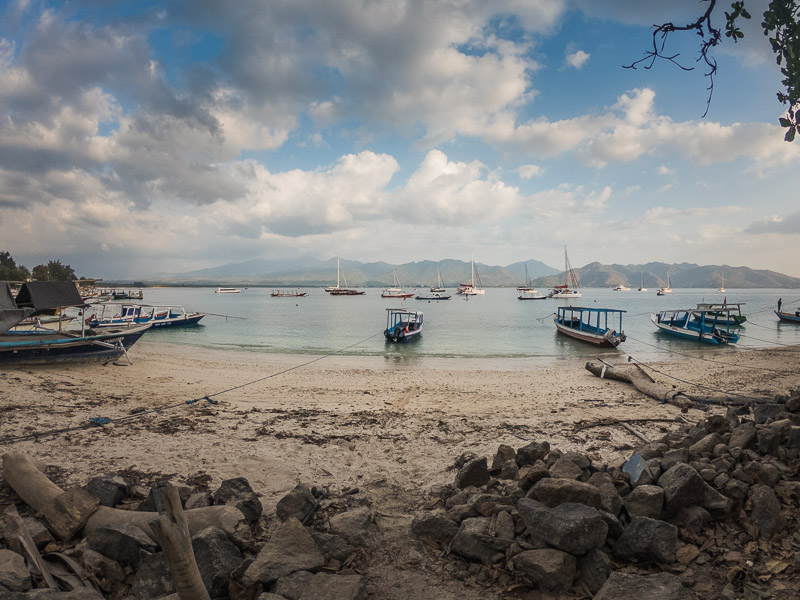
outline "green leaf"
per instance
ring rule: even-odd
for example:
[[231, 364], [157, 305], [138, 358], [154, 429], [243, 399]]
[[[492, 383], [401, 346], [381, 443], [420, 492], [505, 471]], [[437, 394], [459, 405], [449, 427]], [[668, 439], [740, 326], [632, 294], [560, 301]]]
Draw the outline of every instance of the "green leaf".
[[779, 120], [781, 127], [791, 127], [791, 122], [789, 119], [781, 117]]
[[792, 126], [787, 132], [784, 139], [788, 142], [792, 142], [794, 141], [796, 129]]

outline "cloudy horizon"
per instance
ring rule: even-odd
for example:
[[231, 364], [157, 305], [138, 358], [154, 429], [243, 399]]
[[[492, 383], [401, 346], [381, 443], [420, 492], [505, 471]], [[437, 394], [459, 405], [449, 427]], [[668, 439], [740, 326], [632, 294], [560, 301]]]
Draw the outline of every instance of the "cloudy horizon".
[[708, 80], [696, 60], [695, 34], [670, 40], [689, 72], [663, 62], [648, 70], [621, 68], [641, 57], [650, 44], [653, 22], [689, 20], [698, 4], [686, 1], [640, 6], [614, 0], [586, 4], [560, 0], [482, 2], [366, 1], [221, 2], [217, 0], [117, 3], [11, 0], [0, 17], [0, 199], [1, 247], [27, 268], [57, 258], [83, 276], [138, 278], [157, 272], [184, 272], [257, 258], [280, 259], [303, 255], [401, 263], [452, 258], [501, 265], [532, 258], [558, 268], [567, 245], [572, 265], [655, 262], [741, 265], [800, 277], [800, 263], [794, 255], [800, 239], [800, 211], [797, 207], [799, 142], [785, 143], [777, 119], [785, 109], [775, 98], [782, 77], [758, 25], [766, 1], [748, 2], [753, 17], [740, 44], [725, 43], [715, 55], [720, 67], [706, 117]]

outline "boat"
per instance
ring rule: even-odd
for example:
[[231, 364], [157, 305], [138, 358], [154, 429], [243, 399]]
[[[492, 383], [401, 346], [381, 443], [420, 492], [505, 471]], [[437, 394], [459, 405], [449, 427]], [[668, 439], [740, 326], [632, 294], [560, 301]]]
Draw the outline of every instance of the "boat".
[[623, 285], [623, 284], [619, 284], [613, 288], [611, 289], [614, 291], [630, 291], [630, 288]]
[[291, 292], [280, 290], [275, 290], [270, 294], [272, 298], [273, 297], [303, 297], [307, 296], [307, 292], [301, 292], [299, 291]]
[[721, 282], [720, 286], [717, 291], [717, 292], [722, 293], [726, 292], [725, 286], [724, 283], [724, 270], [721, 274]]
[[524, 286], [517, 287], [516, 290], [521, 293], [531, 293], [536, 294], [537, 290], [533, 286], [529, 278], [527, 266], [527, 261], [525, 264], [525, 280], [526, 282]]
[[53, 364], [65, 362], [112, 361], [123, 355], [149, 328], [150, 324], [100, 331], [87, 328], [82, 321], [81, 331], [21, 332], [9, 333], [10, 329], [28, 317], [51, 314], [62, 311], [69, 307], [83, 307], [83, 302], [73, 282], [28, 282], [23, 285], [15, 300], [6, 285], [0, 288], [0, 365], [33, 364]]
[[215, 290], [215, 293], [221, 294], [223, 293], [227, 294], [234, 293], [241, 293], [241, 289], [236, 288], [220, 287]]
[[794, 311], [794, 313], [791, 312], [781, 311], [782, 302], [779, 298], [777, 310], [774, 312], [781, 322], [785, 322], [789, 323], [800, 324], [800, 307]]
[[521, 292], [518, 296], [518, 300], [545, 300], [550, 298], [550, 295], [540, 294], [537, 290], [533, 289], [528, 289]]
[[[622, 329], [622, 314], [627, 311], [623, 310], [606, 308], [568, 307], [558, 307], [554, 317], [554, 322], [558, 332], [576, 339], [602, 347], [617, 347], [620, 343], [625, 341], [626, 337]], [[609, 315], [613, 318], [619, 317], [619, 333], [609, 326]]]
[[387, 323], [384, 335], [387, 342], [398, 343], [407, 343], [419, 339], [421, 335], [423, 327], [423, 313], [406, 309], [391, 308], [387, 308]]
[[437, 282], [436, 286], [430, 288], [430, 293], [438, 293], [440, 294], [446, 292], [446, 291], [441, 278], [440, 271], [437, 267]]
[[[346, 278], [340, 267], [340, 260], [337, 256], [337, 282], [336, 286], [330, 286], [324, 289], [326, 292], [333, 296], [347, 296], [364, 295], [365, 291], [360, 291], [356, 289], [350, 288], [348, 286]], [[341, 287], [340, 283], [343, 278], [346, 287]]]
[[64, 331], [75, 321], [75, 317], [65, 315], [62, 311], [58, 315], [52, 316], [45, 316], [29, 317], [21, 321], [9, 329], [7, 333], [23, 332], [30, 333], [34, 332], [39, 333], [51, 333], [54, 331]]
[[746, 316], [741, 313], [741, 306], [746, 303], [728, 303], [725, 301], [722, 303], [697, 303], [697, 309], [693, 313], [693, 318], [698, 321], [701, 317], [701, 311], [706, 311], [708, 315], [717, 316], [717, 324], [728, 325], [741, 325], [747, 320]]
[[405, 299], [413, 297], [415, 293], [410, 293], [403, 290], [400, 284], [395, 271], [393, 269], [393, 285], [384, 289], [380, 296], [383, 298]]
[[661, 296], [672, 293], [670, 274], [668, 273], [667, 285], [665, 286], [660, 287], [656, 294], [659, 296]]
[[97, 291], [96, 297], [114, 300], [143, 299], [143, 292], [142, 288], [137, 291], [112, 288], [105, 288]]
[[566, 245], [564, 248], [565, 258], [564, 284], [553, 287], [549, 297], [556, 298], [578, 298], [582, 297], [579, 287], [579, 283], [577, 275], [572, 268], [568, 258]]
[[[651, 320], [661, 331], [680, 338], [716, 345], [738, 343], [739, 335], [729, 330], [731, 325], [724, 325], [719, 322], [720, 316], [718, 310], [676, 309], [674, 310], [665, 310], [651, 316]], [[695, 319], [695, 313], [699, 313], [699, 317]]]
[[644, 287], [643, 282], [643, 272], [641, 275], [641, 282], [640, 287], [636, 290], [640, 292], [644, 292], [648, 291], [648, 288]]
[[433, 292], [429, 292], [427, 293], [419, 294], [415, 296], [415, 300], [423, 300], [432, 301], [447, 300], [451, 299], [451, 295], [445, 293]]
[[476, 295], [481, 295], [485, 294], [485, 290], [482, 288], [482, 284], [476, 268], [473, 255], [471, 262], [471, 283], [463, 283], [458, 286], [457, 293], [461, 295], [469, 296]]
[[[206, 314], [198, 312], [188, 313], [183, 306], [163, 306], [136, 304], [105, 303], [91, 306], [93, 313], [85, 319], [86, 325], [93, 329], [101, 329], [113, 327], [123, 327], [148, 323], [157, 328], [196, 325]], [[87, 314], [90, 309], [86, 309]]]

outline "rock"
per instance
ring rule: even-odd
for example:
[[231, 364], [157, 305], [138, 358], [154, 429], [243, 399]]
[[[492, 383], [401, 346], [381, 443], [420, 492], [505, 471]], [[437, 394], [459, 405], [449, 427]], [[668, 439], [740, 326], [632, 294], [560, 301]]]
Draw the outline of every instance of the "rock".
[[766, 537], [770, 537], [776, 533], [783, 531], [786, 526], [786, 520], [781, 511], [781, 506], [774, 491], [770, 488], [764, 485], [758, 485], [753, 488], [751, 496], [752, 509], [750, 515], [750, 519], [753, 524], [758, 527], [761, 534]]
[[568, 553], [553, 549], [535, 549], [522, 552], [513, 558], [513, 563], [516, 570], [521, 572], [529, 578], [540, 588], [555, 590], [560, 589], [568, 589], [572, 585], [576, 572], [576, 558]]
[[595, 486], [598, 490], [600, 494], [600, 509], [618, 516], [623, 506], [623, 501], [612, 481], [611, 476], [607, 473], [599, 472], [594, 474], [589, 478], [588, 483]]
[[701, 504], [704, 496], [706, 484], [699, 475], [696, 470], [684, 463], [678, 463], [665, 472], [659, 479], [658, 485], [664, 489], [665, 508], [673, 515], [682, 507], [697, 504]]
[[161, 551], [153, 554], [144, 554], [135, 572], [131, 583], [130, 596], [139, 600], [147, 600], [168, 595], [176, 591], [169, 570], [166, 559]]
[[696, 457], [708, 454], [713, 454], [714, 446], [724, 443], [723, 438], [717, 433], [710, 433], [694, 444], [689, 449], [689, 453], [691, 457]]
[[699, 535], [705, 527], [709, 525], [711, 521], [711, 516], [704, 508], [695, 505], [681, 508], [675, 518], [675, 522], [680, 526], [694, 534]]
[[45, 525], [38, 519], [31, 517], [25, 517], [23, 521], [28, 532], [37, 548], [41, 549], [54, 539], [52, 535]]
[[455, 483], [456, 487], [462, 489], [470, 486], [479, 487], [484, 486], [489, 480], [490, 476], [487, 465], [487, 459], [485, 457], [473, 459], [467, 462], [458, 472], [456, 476]]
[[721, 415], [713, 415], [706, 418], [703, 423], [705, 430], [709, 433], [717, 433], [721, 434], [730, 431], [730, 424], [727, 418]]
[[772, 488], [777, 484], [780, 479], [780, 473], [775, 465], [764, 462], [751, 461], [744, 465], [743, 466], [745, 473], [752, 476], [756, 480], [762, 484]]
[[7, 590], [13, 592], [26, 592], [32, 588], [32, 581], [24, 557], [17, 553], [7, 549], [0, 549], [0, 590]]
[[353, 545], [360, 546], [364, 545], [372, 534], [373, 516], [371, 509], [368, 507], [360, 507], [331, 517], [330, 522], [330, 529], [332, 533], [340, 536]]
[[578, 558], [578, 577], [592, 593], [596, 593], [604, 584], [608, 578], [611, 571], [611, 560], [606, 553], [599, 549], [593, 549], [585, 555]]
[[596, 508], [600, 508], [600, 492], [596, 487], [588, 483], [567, 479], [544, 478], [537, 482], [528, 492], [528, 497], [539, 501], [550, 507], [556, 506], [563, 503], [579, 503]]
[[233, 570], [237, 568], [242, 561], [242, 552], [227, 537], [221, 529], [214, 527], [209, 527], [200, 531], [192, 537], [191, 542], [196, 561], [204, 584], [212, 598], [226, 595], [228, 591], [229, 576]]
[[222, 481], [219, 489], [212, 494], [214, 505], [232, 505], [239, 509], [249, 523], [253, 523], [258, 520], [262, 513], [263, 509], [262, 504], [246, 479], [242, 477], [230, 479]]
[[756, 424], [763, 424], [770, 420], [775, 419], [779, 414], [785, 410], [785, 405], [781, 404], [757, 404], [753, 409], [753, 417]]
[[743, 482], [735, 479], [731, 479], [726, 483], [722, 489], [723, 494], [739, 504], [743, 503], [749, 492], [749, 486]]
[[570, 460], [564, 457], [561, 457], [548, 469], [552, 478], [564, 478], [577, 480], [583, 473], [580, 467]]
[[669, 449], [666, 444], [659, 442], [652, 442], [637, 449], [637, 452], [644, 461], [650, 460], [650, 459], [663, 456]]
[[444, 544], [449, 544], [458, 531], [458, 527], [452, 520], [440, 515], [433, 515], [416, 519], [412, 522], [411, 529], [412, 534], [419, 538], [426, 537]]
[[514, 480], [518, 479], [519, 475], [519, 469], [514, 458], [503, 463], [497, 476], [500, 480]]
[[624, 500], [624, 505], [629, 516], [634, 517], [638, 516], [656, 519], [660, 516], [664, 501], [664, 491], [661, 487], [653, 485], [638, 486], [627, 495]]
[[99, 586], [105, 592], [109, 592], [124, 582], [125, 578], [125, 573], [121, 565], [115, 561], [87, 547], [81, 554], [81, 562], [85, 570], [85, 575], [90, 576]]
[[757, 432], [754, 424], [750, 422], [747, 422], [733, 429], [728, 445], [731, 448], [736, 448], [749, 449], [755, 446], [757, 436]]
[[669, 469], [677, 463], [688, 463], [689, 459], [689, 452], [688, 448], [680, 448], [678, 449], [670, 450], [665, 453], [662, 459], [662, 469], [665, 471]]
[[496, 537], [504, 539], [513, 540], [515, 536], [516, 529], [513, 517], [510, 512], [503, 510], [496, 513], [495, 529]]
[[210, 492], [206, 490], [202, 491], [192, 492], [186, 499], [184, 507], [187, 510], [211, 506], [213, 505], [213, 499]]
[[302, 522], [313, 511], [317, 504], [316, 500], [308, 487], [299, 483], [286, 495], [279, 500], [276, 507], [276, 513], [279, 519], [284, 521], [290, 517], [294, 517]]
[[564, 454], [562, 458], [569, 460], [583, 470], [585, 469], [589, 469], [591, 465], [590, 459], [585, 455], [579, 452], [572, 451]]
[[650, 575], [639, 575], [614, 572], [592, 600], [689, 600], [694, 597], [691, 591], [684, 587], [679, 577], [668, 573], [661, 573]]
[[517, 464], [521, 469], [524, 465], [533, 464], [540, 460], [542, 460], [550, 453], [550, 444], [547, 442], [538, 443], [536, 442], [532, 442], [527, 445], [517, 450], [516, 459]]
[[127, 495], [129, 488], [123, 477], [112, 475], [97, 477], [90, 480], [85, 488], [89, 494], [98, 499], [101, 506], [114, 507]]
[[787, 441], [787, 445], [791, 448], [800, 449], [800, 426], [792, 426], [789, 432]]
[[781, 441], [781, 433], [769, 428], [765, 428], [758, 431], [757, 436], [757, 445], [760, 453], [774, 455], [777, 451]]
[[89, 534], [86, 539], [88, 547], [113, 560], [137, 567], [143, 556], [159, 551], [159, 546], [137, 526], [126, 522], [106, 525]]
[[72, 488], [53, 498], [53, 503], [43, 510], [43, 514], [52, 531], [61, 539], [66, 541], [73, 537], [85, 524], [88, 519], [95, 511], [99, 505], [99, 501], [81, 488]]
[[312, 536], [296, 518], [290, 517], [275, 531], [271, 538], [267, 541], [246, 571], [243, 578], [245, 585], [253, 583], [270, 583], [281, 577], [288, 575], [297, 571], [313, 571], [322, 567], [325, 561]]
[[674, 525], [658, 520], [645, 517], [634, 517], [625, 529], [614, 547], [614, 554], [619, 557], [628, 559], [634, 558], [640, 561], [654, 561], [667, 564], [675, 562], [678, 539], [678, 530]]
[[518, 484], [521, 489], [527, 490], [541, 479], [550, 477], [550, 473], [547, 467], [543, 461], [540, 460], [535, 463], [525, 465], [519, 468], [518, 475], [519, 479]]
[[[318, 548], [326, 560], [335, 560], [340, 562], [344, 562], [356, 551], [355, 547], [347, 543], [344, 539], [337, 535], [321, 532], [311, 529], [310, 532], [316, 543]], [[455, 532], [458, 528], [451, 522]]]
[[503, 466], [507, 461], [511, 460], [515, 461], [516, 457], [516, 450], [512, 447], [505, 444], [501, 444], [498, 449], [493, 459], [490, 471], [491, 475], [497, 475], [501, 470]]
[[551, 546], [572, 554], [581, 555], [595, 548], [599, 548], [604, 545], [608, 534], [609, 526], [597, 510], [586, 505], [574, 503], [565, 503], [553, 508], [524, 497], [517, 503], [517, 509], [532, 537], [541, 539]]
[[274, 591], [279, 597], [289, 600], [318, 600], [322, 597], [326, 600], [367, 600], [366, 582], [359, 574], [337, 574], [319, 573], [315, 574], [299, 572], [281, 579], [276, 583]]
[[486, 565], [491, 565], [504, 557], [504, 552], [511, 544], [513, 540], [504, 540], [490, 535], [489, 530], [491, 519], [483, 517], [465, 519], [461, 524], [457, 533], [453, 539], [450, 547], [452, 551], [466, 558], [479, 561]]

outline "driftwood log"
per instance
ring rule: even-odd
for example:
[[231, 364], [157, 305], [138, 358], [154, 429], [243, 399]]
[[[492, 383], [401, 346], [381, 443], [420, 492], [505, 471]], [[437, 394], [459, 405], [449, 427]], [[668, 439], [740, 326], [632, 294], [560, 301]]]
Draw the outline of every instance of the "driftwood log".
[[156, 489], [156, 497], [159, 507], [159, 517], [150, 520], [149, 524], [164, 552], [175, 587], [181, 600], [210, 600], [210, 596], [204, 585], [194, 554], [186, 514], [183, 510], [177, 488], [172, 485]]
[[[55, 504], [59, 498], [66, 494], [61, 488], [49, 480], [29, 455], [18, 453], [8, 453], [3, 455], [3, 476], [11, 488], [33, 509], [46, 514], [47, 510]], [[219, 528], [240, 548], [247, 547], [251, 541], [251, 530], [241, 511], [233, 506], [219, 505], [184, 511], [190, 533], [193, 534], [211, 526]], [[88, 518], [83, 526], [83, 534], [87, 535], [106, 525], [113, 524], [130, 523], [140, 528], [154, 541], [158, 542], [149, 522], [158, 517], [158, 513], [129, 511], [100, 506]]]
[[688, 393], [676, 389], [671, 385], [657, 382], [644, 371], [638, 364], [628, 364], [612, 366], [604, 362], [588, 361], [584, 367], [596, 376], [632, 384], [635, 388], [644, 394], [660, 402], [672, 404], [684, 410], [691, 408], [700, 408], [703, 404], [728, 405], [740, 405], [758, 403], [777, 402], [773, 399], [754, 398], [723, 394], [715, 394], [703, 396]]

